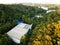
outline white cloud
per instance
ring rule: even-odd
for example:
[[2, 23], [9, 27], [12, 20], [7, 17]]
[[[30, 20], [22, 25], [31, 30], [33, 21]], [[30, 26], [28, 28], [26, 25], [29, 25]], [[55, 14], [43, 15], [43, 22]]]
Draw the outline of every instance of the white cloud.
[[49, 4], [60, 4], [60, 0], [1, 0], [0, 3], [6, 4], [17, 3], [38, 3]]

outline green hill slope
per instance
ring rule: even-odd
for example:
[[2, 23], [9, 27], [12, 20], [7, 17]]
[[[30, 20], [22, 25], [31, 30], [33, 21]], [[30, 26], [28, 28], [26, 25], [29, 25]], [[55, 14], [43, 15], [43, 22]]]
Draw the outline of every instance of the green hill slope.
[[[16, 5], [6, 5], [0, 4], [0, 43], [1, 41], [0, 45], [13, 45], [11, 44], [16, 45], [10, 41], [9, 40], [8, 36], [6, 35], [6, 31], [7, 32], [15, 26], [17, 25], [17, 23], [18, 19], [22, 19], [25, 23], [33, 23], [34, 22], [32, 18], [33, 17], [38, 14], [43, 13], [47, 12], [45, 11], [47, 10], [44, 10], [40, 8], [40, 9], [36, 7], [26, 6], [20, 4]], [[6, 37], [6, 38], [5, 39], [5, 37]]]
[[[17, 23], [18, 19], [22, 19], [25, 23], [29, 23], [29, 24], [33, 23], [32, 31], [31, 29], [26, 35], [22, 36], [21, 43], [19, 45], [60, 45], [60, 10], [54, 11], [56, 12], [51, 12], [47, 14], [46, 15], [46, 10], [44, 10], [40, 8], [36, 7], [26, 6], [20, 4], [16, 5], [6, 5], [0, 4], [0, 45], [17, 45], [19, 44], [16, 44], [13, 42], [12, 41], [7, 35], [6, 32], [7, 32], [15, 26], [17, 25]], [[36, 15], [40, 15], [40, 14], [44, 17], [40, 18], [35, 17]]]

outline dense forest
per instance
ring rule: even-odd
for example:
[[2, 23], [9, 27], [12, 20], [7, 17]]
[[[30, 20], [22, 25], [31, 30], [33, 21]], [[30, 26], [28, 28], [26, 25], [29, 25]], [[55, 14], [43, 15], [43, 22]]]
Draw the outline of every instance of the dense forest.
[[[32, 29], [28, 31], [28, 33], [23, 36], [22, 35], [21, 41], [22, 42], [18, 45], [60, 45], [60, 11], [58, 8], [56, 11], [48, 13], [45, 12], [47, 11], [41, 8], [29, 6], [26, 6], [21, 4], [17, 4], [13, 5], [12, 3], [12, 5], [8, 5], [0, 4], [0, 45], [17, 45], [19, 44], [14, 43], [8, 36], [6, 33], [11, 29], [17, 25], [18, 18], [19, 19], [21, 19], [25, 22], [23, 23], [28, 23], [29, 24], [33, 23], [33, 25]], [[40, 18], [34, 17], [37, 15], [41, 15], [44, 17], [38, 17]]]

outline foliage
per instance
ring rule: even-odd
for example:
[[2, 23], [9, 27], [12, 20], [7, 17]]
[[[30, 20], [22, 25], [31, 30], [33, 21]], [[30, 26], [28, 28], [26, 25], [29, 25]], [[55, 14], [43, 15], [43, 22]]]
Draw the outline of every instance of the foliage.
[[[51, 12], [46, 14], [46, 10], [41, 9], [41, 8], [29, 6], [25, 6], [20, 4], [16, 5], [18, 4], [14, 5], [6, 5], [0, 4], [0, 45], [17, 45], [19, 44], [16, 44], [8, 37], [6, 33], [12, 28], [17, 25], [17, 23], [18, 19], [22, 19], [24, 23], [28, 23], [29, 24], [33, 23], [33, 25], [32, 29], [28, 31], [28, 33], [23, 36], [22, 35], [21, 41], [22, 42], [18, 45], [60, 45], [60, 10], [54, 11], [56, 12]], [[44, 17], [42, 18], [38, 18], [34, 17], [37, 15], [41, 15]]]

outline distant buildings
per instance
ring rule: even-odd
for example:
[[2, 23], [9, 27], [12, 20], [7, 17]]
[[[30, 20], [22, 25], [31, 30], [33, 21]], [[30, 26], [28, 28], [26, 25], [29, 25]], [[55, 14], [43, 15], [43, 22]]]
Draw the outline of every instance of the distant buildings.
[[31, 25], [23, 23], [21, 23], [19, 24], [9, 31], [7, 33], [8, 35], [14, 42], [19, 44], [22, 36], [28, 32], [30, 28], [31, 30], [32, 26], [32, 23]]
[[49, 8], [47, 7], [39, 7], [41, 8], [47, 11], [45, 12], [47, 13], [52, 12], [57, 10], [49, 10]]
[[42, 9], [47, 10], [48, 10], [48, 7], [41, 7]]
[[49, 8], [47, 7], [39, 7], [37, 8], [41, 8], [47, 11], [45, 12], [47, 13], [52, 12], [57, 10], [49, 10]]
[[49, 10], [45, 13], [47, 13], [52, 12], [57, 10]]
[[40, 18], [44, 17], [41, 15], [36, 15], [35, 17]]

